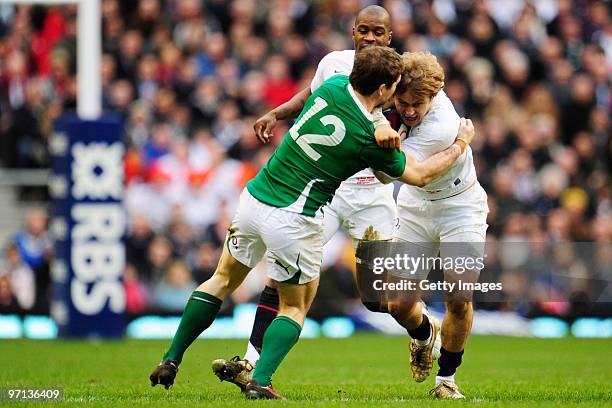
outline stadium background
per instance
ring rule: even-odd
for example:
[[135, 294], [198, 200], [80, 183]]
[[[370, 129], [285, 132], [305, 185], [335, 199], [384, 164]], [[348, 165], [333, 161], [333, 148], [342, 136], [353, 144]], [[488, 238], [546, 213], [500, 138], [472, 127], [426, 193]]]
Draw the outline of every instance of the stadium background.
[[[309, 2], [297, 0], [250, 1], [144, 0], [129, 2], [102, 0], [103, 40], [102, 73], [104, 111], [118, 113], [124, 120], [125, 161], [125, 206], [129, 215], [124, 280], [127, 318], [140, 324], [128, 328], [128, 336], [171, 336], [177, 320], [150, 316], [178, 316], [193, 288], [212, 274], [241, 189], [267, 159], [288, 128], [286, 123], [277, 125], [272, 147], [259, 145], [251, 128], [256, 118], [308, 85], [319, 60], [329, 51], [353, 48], [350, 33], [356, 11], [369, 2], [346, 0]], [[478, 136], [473, 146], [479, 180], [489, 194], [489, 242], [588, 242], [609, 244], [612, 237], [612, 199], [610, 195], [612, 31], [609, 1], [520, 0], [396, 1], [378, 2], [392, 13], [393, 45], [399, 52], [428, 50], [436, 55], [447, 73], [446, 90], [459, 114], [474, 119]], [[49, 140], [54, 120], [75, 109], [76, 89], [75, 66], [76, 6], [45, 7], [2, 4], [0, 8], [0, 131], [2, 252], [0, 270], [0, 311], [4, 336], [47, 337], [57, 333], [48, 318], [51, 300], [50, 266], [53, 238], [49, 230], [47, 172], [50, 165]], [[610, 318], [610, 305], [577, 303], [574, 288], [547, 281], [556, 294], [556, 302], [540, 301], [529, 289], [531, 282], [520, 280], [501, 257], [488, 262], [508, 284], [504, 301], [481, 305], [475, 328], [479, 332], [551, 336], [565, 335], [576, 319], [587, 317]], [[351, 334], [353, 325], [395, 334], [396, 328], [385, 318], [362, 309], [352, 281], [352, 246], [342, 233], [330, 243], [320, 288], [311, 313], [314, 334], [328, 326], [327, 334]], [[252, 306], [234, 306], [257, 299], [265, 272], [259, 267], [221, 310], [228, 323], [210, 332], [210, 336], [248, 336]], [[609, 273], [610, 261], [598, 269], [576, 257], [558, 265], [553, 257], [545, 268], [595, 278], [594, 274]], [[572, 326], [575, 336], [612, 336], [610, 320], [580, 320]], [[495, 313], [504, 313], [503, 326]], [[342, 315], [350, 319], [325, 319]]]

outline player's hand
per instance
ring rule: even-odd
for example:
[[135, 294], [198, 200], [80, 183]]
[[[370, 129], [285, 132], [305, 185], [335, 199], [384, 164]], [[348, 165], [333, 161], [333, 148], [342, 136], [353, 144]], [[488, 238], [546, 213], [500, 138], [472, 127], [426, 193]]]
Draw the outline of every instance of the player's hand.
[[462, 140], [468, 146], [475, 137], [475, 131], [474, 126], [471, 119], [461, 118], [460, 120], [460, 124], [456, 139], [457, 140]]
[[261, 143], [268, 143], [272, 135], [272, 131], [276, 124], [277, 120], [275, 115], [272, 110], [255, 121], [254, 127], [255, 133], [257, 137]]
[[382, 125], [382, 124], [375, 128], [375, 136], [377, 144], [382, 148], [386, 148], [391, 149], [395, 148], [400, 150], [401, 141], [399, 133], [394, 130], [390, 125]]

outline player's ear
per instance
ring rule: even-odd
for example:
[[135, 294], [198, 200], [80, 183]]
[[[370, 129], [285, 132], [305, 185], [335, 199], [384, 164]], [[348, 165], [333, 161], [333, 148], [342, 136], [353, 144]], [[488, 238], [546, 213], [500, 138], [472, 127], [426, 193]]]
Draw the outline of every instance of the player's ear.
[[393, 34], [392, 30], [389, 30], [389, 38], [387, 44], [387, 46], [390, 46], [392, 39]]

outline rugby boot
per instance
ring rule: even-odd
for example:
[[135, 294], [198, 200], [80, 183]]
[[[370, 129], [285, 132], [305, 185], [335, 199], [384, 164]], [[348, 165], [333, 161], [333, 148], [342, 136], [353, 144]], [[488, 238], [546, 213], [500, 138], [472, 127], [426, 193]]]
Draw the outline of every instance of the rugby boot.
[[150, 376], [151, 386], [159, 384], [163, 385], [165, 389], [169, 389], [173, 384], [175, 378], [178, 371], [178, 364], [176, 360], [167, 360], [159, 363], [159, 364], [155, 369]]
[[251, 379], [254, 368], [249, 362], [248, 360], [240, 359], [238, 355], [229, 360], [223, 359], [217, 359], [212, 362], [212, 369], [215, 375], [222, 381], [227, 381], [236, 385], [244, 392], [248, 383]]
[[430, 340], [427, 345], [418, 345], [415, 339], [411, 339], [409, 346], [410, 354], [410, 363], [413, 379], [417, 382], [423, 382], [430, 374], [433, 365], [433, 361], [439, 358], [440, 354], [441, 345], [440, 324], [436, 318], [428, 313], [427, 309], [424, 308], [423, 313], [427, 315], [430, 323], [432, 332]]
[[430, 391], [430, 395], [438, 399], [465, 399], [465, 396], [459, 392], [457, 385], [448, 381], [442, 381], [434, 388]]
[[286, 399], [273, 389], [271, 384], [265, 387], [260, 384], [255, 380], [251, 380], [247, 385], [245, 391], [245, 396], [249, 399], [275, 399], [284, 400]]

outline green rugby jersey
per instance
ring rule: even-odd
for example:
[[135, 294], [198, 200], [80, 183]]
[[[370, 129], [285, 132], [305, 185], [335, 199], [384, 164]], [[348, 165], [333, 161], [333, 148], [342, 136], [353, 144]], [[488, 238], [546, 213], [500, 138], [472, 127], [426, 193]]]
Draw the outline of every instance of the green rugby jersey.
[[374, 137], [374, 128], [371, 115], [360, 102], [349, 83], [349, 76], [337, 75], [324, 82], [308, 99], [300, 115], [279, 146], [259, 173], [246, 186], [251, 195], [268, 205], [307, 215], [314, 216], [318, 209], [330, 201], [340, 183], [362, 169], [370, 167], [384, 172], [392, 177], [401, 177], [405, 167], [405, 155], [395, 149], [383, 149], [378, 146]]

